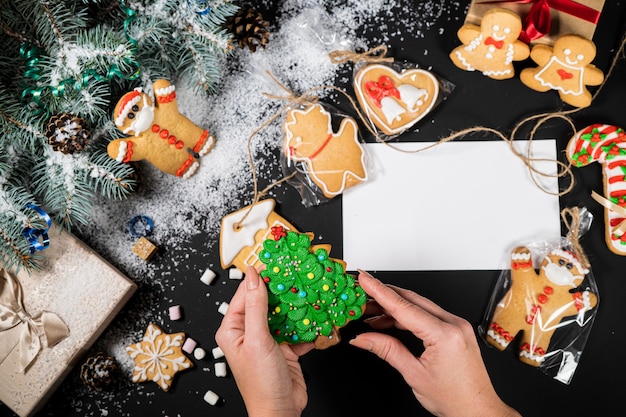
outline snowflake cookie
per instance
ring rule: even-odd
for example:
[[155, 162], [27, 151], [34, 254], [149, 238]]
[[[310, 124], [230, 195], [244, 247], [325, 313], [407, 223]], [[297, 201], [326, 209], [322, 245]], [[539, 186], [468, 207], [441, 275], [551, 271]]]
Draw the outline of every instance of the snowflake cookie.
[[142, 341], [131, 345], [126, 348], [127, 353], [136, 362], [133, 371], [132, 381], [136, 383], [148, 381], [154, 381], [165, 393], [169, 390], [173, 381], [173, 376], [178, 372], [192, 367], [193, 363], [186, 357], [182, 351], [182, 347], [185, 337], [184, 333], [167, 334], [155, 324], [149, 324]]
[[258, 257], [266, 266], [261, 275], [268, 288], [268, 324], [275, 340], [280, 343], [299, 343], [314, 342], [317, 349], [321, 349], [334, 345], [340, 341], [338, 329], [344, 326], [351, 320], [359, 319], [363, 314], [367, 297], [363, 289], [356, 284], [354, 277], [345, 273], [345, 266], [342, 261], [330, 258], [328, 250], [324, 247], [317, 246], [311, 247], [311, 242], [308, 234], [289, 231], [281, 233], [277, 231], [272, 238], [265, 240]]

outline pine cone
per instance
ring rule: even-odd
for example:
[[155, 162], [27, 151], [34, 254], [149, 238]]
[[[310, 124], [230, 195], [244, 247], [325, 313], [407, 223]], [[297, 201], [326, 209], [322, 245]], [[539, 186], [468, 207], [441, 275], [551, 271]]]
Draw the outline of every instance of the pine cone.
[[81, 379], [88, 387], [99, 390], [108, 388], [111, 386], [114, 379], [114, 375], [117, 371], [117, 365], [114, 359], [101, 352], [99, 352], [94, 355], [89, 357], [81, 366], [80, 375]]
[[239, 9], [237, 13], [228, 18], [226, 24], [228, 31], [232, 33], [240, 48], [248, 47], [254, 53], [258, 46], [265, 48], [269, 40], [270, 33], [268, 29], [269, 22], [264, 19], [261, 13], [250, 7], [244, 6]]
[[77, 151], [83, 150], [89, 140], [91, 135], [90, 131], [86, 127], [86, 121], [80, 117], [70, 113], [63, 113], [63, 114], [52, 116], [49, 121], [46, 127], [46, 135], [48, 142], [55, 151], [59, 151], [65, 154], [72, 154]]

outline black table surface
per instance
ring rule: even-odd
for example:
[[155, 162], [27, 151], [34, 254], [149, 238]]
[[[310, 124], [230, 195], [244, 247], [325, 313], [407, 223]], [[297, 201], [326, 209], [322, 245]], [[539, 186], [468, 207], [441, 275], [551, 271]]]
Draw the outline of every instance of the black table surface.
[[[600, 293], [600, 305], [594, 325], [573, 380], [569, 385], [558, 382], [518, 360], [513, 349], [501, 352], [480, 343], [486, 365], [496, 390], [505, 401], [526, 416], [579, 416], [620, 415], [625, 384], [626, 362], [620, 358], [626, 344], [626, 303], [621, 297], [626, 295], [626, 259], [609, 251], [604, 240], [603, 208], [589, 197], [591, 190], [602, 191], [602, 174], [599, 165], [575, 170], [576, 183], [573, 190], [560, 198], [560, 208], [585, 205], [595, 217], [594, 225], [581, 241], [591, 262]], [[441, 36], [437, 30], [429, 30], [423, 38], [391, 38], [387, 46], [396, 59], [422, 59], [421, 52], [428, 48], [428, 62], [438, 73], [456, 85], [455, 92], [431, 115], [438, 123], [422, 123], [418, 131], [406, 133], [400, 140], [418, 142], [424, 138], [437, 138], [472, 126], [483, 125], [507, 132], [525, 116], [567, 108], [554, 92], [538, 93], [526, 87], [516, 78], [504, 81], [495, 81], [476, 73], [461, 71], [450, 62], [447, 54], [459, 44], [456, 31], [463, 21], [466, 0], [461, 2], [457, 27], [448, 27]], [[311, 352], [301, 359], [309, 391], [309, 403], [304, 416], [430, 416], [415, 399], [410, 389], [395, 370], [373, 355], [350, 346], [345, 342], [368, 326], [356, 321], [343, 329], [343, 343], [328, 350]], [[45, 416], [179, 416], [245, 416], [245, 409], [232, 375], [222, 378], [199, 370], [215, 362], [209, 359], [177, 377], [172, 391], [164, 393], [154, 384], [145, 384], [140, 391], [121, 380], [109, 392], [85, 392], [75, 369], [38, 415]], [[413, 290], [433, 300], [446, 309], [466, 319], [476, 327], [481, 323], [491, 293], [500, 271], [371, 271], [383, 281]], [[289, 187], [283, 187], [277, 194], [277, 212], [303, 231], [312, 230], [333, 246], [333, 256], [342, 257], [342, 197], [312, 208], [304, 208], [297, 193]], [[623, 100], [626, 95], [626, 60], [620, 59], [602, 91], [590, 107], [570, 115], [578, 129], [593, 123], [626, 125]], [[594, 64], [607, 72], [625, 30], [626, 5], [623, 1], [607, 0], [594, 37], [598, 52]], [[212, 341], [222, 316], [215, 310], [199, 306], [193, 311], [194, 321], [185, 328], [199, 338]], [[538, 133], [538, 137], [557, 138], [559, 158], [571, 134], [569, 127], [558, 121], [550, 121]], [[223, 400], [213, 408], [201, 398], [208, 388], [215, 391]], [[195, 300], [197, 287], [190, 285], [177, 290], [177, 297]], [[238, 282], [226, 279], [217, 289], [228, 297], [235, 291]], [[116, 320], [132, 320], [132, 300]], [[420, 343], [400, 335], [418, 352]], [[0, 405], [0, 415], [14, 415], [4, 405]], [[264, 12], [271, 15], [272, 7], [264, 4]], [[472, 244], [472, 236], [462, 236], [467, 244]], [[395, 30], [390, 17], [388, 30]], [[213, 264], [220, 265], [216, 252]], [[191, 300], [185, 308], [195, 309]], [[194, 264], [192, 253], [188, 263]], [[346, 105], [339, 100], [338, 107]]]

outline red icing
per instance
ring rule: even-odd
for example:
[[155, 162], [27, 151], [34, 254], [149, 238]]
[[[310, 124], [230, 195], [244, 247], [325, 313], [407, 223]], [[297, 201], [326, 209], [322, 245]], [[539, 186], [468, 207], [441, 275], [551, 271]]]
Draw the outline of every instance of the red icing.
[[191, 154], [188, 158], [178, 170], [177, 169], [176, 176], [182, 176], [183, 174], [189, 167], [194, 161], [193, 157]]
[[557, 72], [561, 80], [567, 80], [573, 78], [573, 74], [564, 70], [565, 69], [558, 69]]
[[138, 96], [139, 96], [140, 92], [138, 90], [134, 90], [134, 91], [127, 93], [122, 99], [118, 106], [119, 110], [118, 115], [119, 116], [124, 109], [128, 103], [130, 101]]
[[271, 229], [271, 233], [275, 241], [277, 241], [281, 239], [279, 238], [286, 237], [286, 233], [283, 227], [284, 226], [272, 226]]
[[207, 130], [204, 130], [200, 138], [194, 147], [193, 151], [197, 153], [199, 152], [207, 140], [209, 134]]
[[365, 83], [365, 91], [368, 96], [374, 101], [377, 107], [382, 107], [381, 102], [382, 98], [390, 96], [400, 99], [400, 93], [395, 87], [392, 80], [389, 76], [380, 76], [378, 81], [369, 81]]
[[173, 101], [176, 97], [176, 93], [175, 91], [170, 94], [165, 96], [161, 96], [157, 97], [157, 101], [160, 103], [168, 103]]
[[325, 141], [321, 144], [320, 148], [312, 154], [309, 157], [310, 160], [312, 160], [321, 153], [333, 137], [332, 131], [327, 137]]
[[127, 143], [127, 148], [126, 155], [122, 162], [126, 163], [130, 161], [133, 153], [133, 142], [129, 141], [125, 143]]
[[491, 37], [488, 37], [485, 41], [485, 45], [492, 45], [496, 47], [497, 49], [501, 49], [503, 47], [504, 43], [504, 41], [503, 40], [497, 41]]

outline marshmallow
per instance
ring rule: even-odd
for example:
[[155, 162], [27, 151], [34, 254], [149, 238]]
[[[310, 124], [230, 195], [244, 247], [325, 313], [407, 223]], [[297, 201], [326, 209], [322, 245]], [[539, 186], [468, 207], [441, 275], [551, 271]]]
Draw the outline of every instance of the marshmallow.
[[182, 316], [181, 308], [180, 305], [169, 306], [169, 318], [174, 321], [176, 320], [180, 320]]
[[229, 278], [232, 279], [237, 279], [239, 280], [243, 278], [243, 272], [236, 268], [232, 268], [230, 269], [229, 270]]
[[226, 362], [218, 362], [216, 363], [215, 364], [215, 375], [218, 377], [225, 377], [227, 374]]
[[219, 307], [218, 310], [218, 312], [224, 315], [225, 315], [228, 309], [229, 305], [227, 302], [222, 302]]
[[187, 353], [192, 354], [197, 345], [197, 343], [194, 339], [187, 337], [183, 345], [182, 350], [186, 352]]
[[203, 399], [208, 403], [211, 405], [216, 405], [220, 398], [216, 393], [210, 390], [208, 390], [204, 395]]
[[208, 267], [203, 274], [200, 279], [204, 284], [209, 285], [211, 284], [216, 277], [216, 273], [210, 269]]
[[195, 358], [195, 359], [200, 360], [204, 359], [206, 355], [206, 351], [202, 348], [198, 347], [195, 350], [194, 348], [193, 354]]
[[224, 357], [224, 353], [220, 347], [216, 347], [212, 349], [212, 356], [216, 359], [218, 359]]

